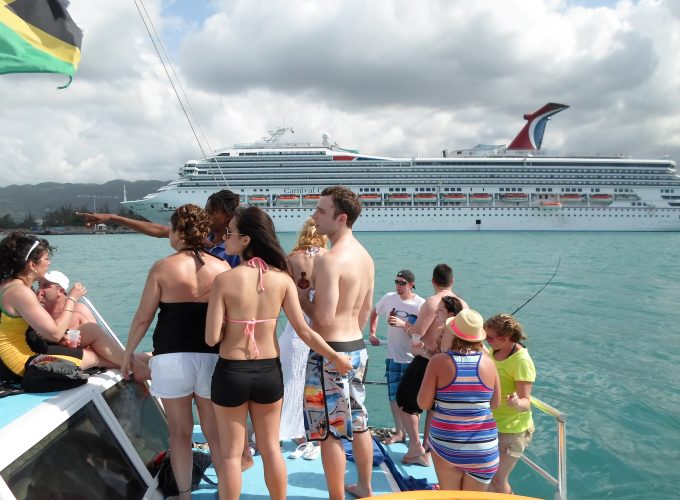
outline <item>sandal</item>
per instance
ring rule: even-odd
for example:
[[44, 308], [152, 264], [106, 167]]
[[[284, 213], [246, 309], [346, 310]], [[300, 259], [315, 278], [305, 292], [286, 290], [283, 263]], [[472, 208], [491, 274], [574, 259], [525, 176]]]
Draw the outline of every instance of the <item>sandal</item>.
[[305, 442], [297, 446], [296, 450], [292, 452], [289, 456], [289, 458], [294, 459], [298, 459], [304, 456], [307, 452], [309, 447], [314, 447], [313, 443], [309, 442]]
[[320, 454], [321, 451], [320, 446], [316, 446], [312, 443], [309, 444], [312, 446], [310, 446], [306, 449], [302, 455], [302, 459], [303, 458], [307, 460], [313, 460], [318, 458]]

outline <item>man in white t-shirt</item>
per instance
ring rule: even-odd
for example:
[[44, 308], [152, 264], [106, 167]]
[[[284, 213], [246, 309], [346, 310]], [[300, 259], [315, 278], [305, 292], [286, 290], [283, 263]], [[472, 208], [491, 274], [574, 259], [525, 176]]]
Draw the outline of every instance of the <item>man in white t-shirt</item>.
[[397, 273], [395, 280], [396, 292], [388, 293], [380, 299], [371, 312], [370, 320], [369, 340], [373, 346], [381, 344], [376, 335], [379, 316], [385, 316], [388, 322], [387, 333], [386, 375], [388, 386], [388, 394], [391, 410], [394, 418], [396, 433], [385, 442], [389, 443], [404, 441], [409, 429], [415, 427], [417, 436], [418, 422], [418, 415], [405, 414], [398, 406], [396, 402], [396, 396], [398, 387], [404, 372], [413, 358], [411, 342], [411, 338], [402, 327], [394, 326], [394, 320], [398, 318], [411, 324], [415, 324], [424, 299], [413, 292], [415, 288], [415, 274], [409, 270], [403, 270]]

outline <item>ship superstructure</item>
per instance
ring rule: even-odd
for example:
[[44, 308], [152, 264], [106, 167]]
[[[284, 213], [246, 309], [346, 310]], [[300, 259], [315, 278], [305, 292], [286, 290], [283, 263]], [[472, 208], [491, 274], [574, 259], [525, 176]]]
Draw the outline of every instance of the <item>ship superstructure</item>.
[[361, 154], [330, 143], [326, 135], [320, 144], [283, 143], [282, 139], [287, 129], [279, 129], [262, 142], [237, 146], [218, 152], [212, 157], [188, 162], [180, 168], [178, 179], [140, 200], [125, 202], [128, 207], [151, 221], [167, 224], [173, 210], [185, 203], [204, 205], [209, 195], [221, 189], [228, 189], [240, 195], [243, 203], [260, 206], [269, 213], [279, 231], [297, 231], [311, 214], [324, 187], [339, 184], [347, 186], [359, 195], [364, 209], [354, 229], [367, 231], [468, 230], [594, 230], [617, 231], [680, 231], [680, 178], [671, 159], [643, 160], [619, 156], [572, 156], [542, 151], [540, 147], [547, 119], [568, 106], [549, 103], [534, 113], [526, 115], [527, 124], [509, 146], [478, 146], [472, 149], [446, 151], [438, 158], [394, 158]]

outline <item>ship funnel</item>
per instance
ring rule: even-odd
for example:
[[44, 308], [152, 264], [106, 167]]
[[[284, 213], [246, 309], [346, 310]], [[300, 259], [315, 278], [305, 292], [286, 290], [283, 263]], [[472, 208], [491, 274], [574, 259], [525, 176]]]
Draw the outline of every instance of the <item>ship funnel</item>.
[[507, 148], [507, 150], [540, 150], [547, 123], [551, 116], [569, 107], [570, 106], [556, 103], [549, 103], [533, 113], [524, 115], [524, 119], [528, 121], [520, 132], [514, 139]]

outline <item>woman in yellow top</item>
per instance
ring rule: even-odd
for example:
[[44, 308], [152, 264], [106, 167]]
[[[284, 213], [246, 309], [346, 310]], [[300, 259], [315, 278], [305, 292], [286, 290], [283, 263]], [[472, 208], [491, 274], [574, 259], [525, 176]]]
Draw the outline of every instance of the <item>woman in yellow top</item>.
[[513, 493], [508, 481], [509, 476], [525, 449], [531, 441], [534, 430], [531, 409], [531, 390], [536, 377], [535, 366], [525, 346], [521, 343], [526, 337], [519, 322], [509, 314], [498, 314], [488, 319], [484, 325], [487, 341], [491, 347], [490, 354], [494, 361], [500, 379], [501, 391], [501, 404], [492, 411], [498, 430], [498, 443], [500, 459], [499, 468], [492, 480], [490, 490], [495, 492], [508, 494]]
[[50, 266], [50, 257], [53, 251], [47, 241], [21, 232], [12, 232], [0, 242], [0, 379], [18, 382], [22, 380], [27, 365], [37, 356], [45, 354], [67, 359], [83, 369], [95, 366], [111, 368], [120, 366], [123, 356], [123, 350], [114, 339], [105, 334], [94, 322], [80, 326], [81, 337], [79, 347], [74, 348], [66, 347], [66, 332], [71, 321], [76, 302], [87, 293], [82, 283], [75, 283], [67, 295], [64, 311], [56, 320], [42, 307], [32, 287], [34, 282], [43, 279]]

